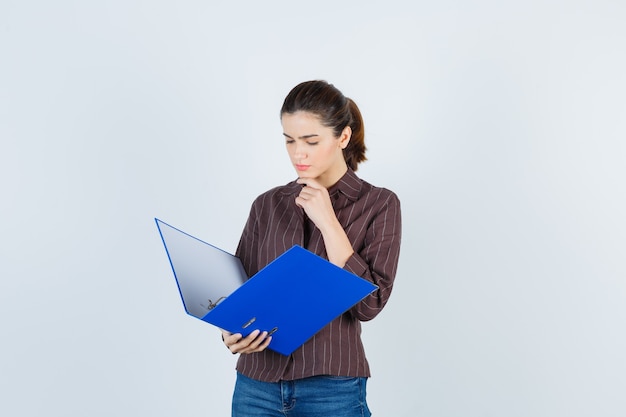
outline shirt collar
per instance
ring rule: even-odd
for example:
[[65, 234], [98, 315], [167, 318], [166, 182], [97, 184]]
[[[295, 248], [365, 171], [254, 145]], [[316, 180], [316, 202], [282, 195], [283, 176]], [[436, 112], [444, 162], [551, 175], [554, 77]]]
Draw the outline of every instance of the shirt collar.
[[340, 193], [344, 195], [350, 200], [354, 201], [358, 200], [362, 185], [362, 180], [355, 174], [353, 170], [348, 169], [346, 173], [341, 177], [337, 183], [330, 187], [328, 191], [331, 196], [337, 193]]

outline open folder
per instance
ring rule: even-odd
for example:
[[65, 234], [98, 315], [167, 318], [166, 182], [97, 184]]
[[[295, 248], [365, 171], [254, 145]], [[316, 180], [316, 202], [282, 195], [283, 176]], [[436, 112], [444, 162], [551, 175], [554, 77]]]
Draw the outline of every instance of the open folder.
[[256, 329], [269, 332], [273, 336], [268, 348], [284, 355], [290, 354], [331, 321], [342, 314], [377, 288], [374, 284], [337, 266], [297, 245], [281, 255], [249, 279], [239, 258], [190, 235], [160, 220], [155, 219], [173, 271], [186, 312], [197, 318], [233, 333], [241, 333], [244, 337]]

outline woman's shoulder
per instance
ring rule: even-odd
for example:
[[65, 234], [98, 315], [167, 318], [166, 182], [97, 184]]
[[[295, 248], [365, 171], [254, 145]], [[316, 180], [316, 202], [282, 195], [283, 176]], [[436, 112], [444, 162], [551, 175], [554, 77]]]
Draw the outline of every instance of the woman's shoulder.
[[395, 192], [388, 188], [374, 185], [367, 181], [357, 177], [361, 184], [361, 196], [376, 196], [377, 200], [390, 202], [399, 204], [399, 197]]
[[386, 187], [374, 185], [364, 180], [362, 180], [363, 185], [371, 192], [376, 192], [385, 195], [393, 196], [397, 196], [395, 192], [390, 189]]
[[284, 195], [292, 195], [298, 193], [303, 186], [299, 184], [294, 180], [283, 185], [279, 185], [269, 189], [261, 194], [256, 198], [260, 198], [265, 196]]
[[294, 180], [286, 184], [277, 186], [276, 186], [262, 193], [256, 197], [253, 203], [254, 206], [270, 204], [275, 204], [276, 202], [284, 200], [287, 197], [296, 196], [299, 192], [302, 186]]

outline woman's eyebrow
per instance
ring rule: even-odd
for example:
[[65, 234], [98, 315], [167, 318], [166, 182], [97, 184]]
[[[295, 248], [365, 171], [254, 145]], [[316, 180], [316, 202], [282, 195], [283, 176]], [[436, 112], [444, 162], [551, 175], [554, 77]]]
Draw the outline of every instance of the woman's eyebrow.
[[[317, 134], [308, 134], [310, 135], [304, 135], [297, 138], [305, 140], [310, 138], [320, 136]], [[292, 137], [285, 133], [283, 133], [284, 136], [290, 139], [294, 139]]]

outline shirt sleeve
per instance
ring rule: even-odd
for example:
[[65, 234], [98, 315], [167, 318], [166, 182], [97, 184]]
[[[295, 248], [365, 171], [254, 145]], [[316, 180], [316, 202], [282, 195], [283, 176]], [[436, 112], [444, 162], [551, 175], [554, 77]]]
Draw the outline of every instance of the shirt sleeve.
[[242, 260], [242, 263], [249, 278], [256, 273], [257, 257], [257, 253], [254, 249], [258, 241], [258, 232], [257, 209], [259, 203], [258, 198], [252, 205], [248, 218], [241, 235], [235, 255]]
[[395, 278], [399, 258], [401, 235], [401, 217], [400, 202], [396, 195], [391, 193], [376, 215], [368, 228], [366, 242], [360, 250], [354, 252], [343, 268], [369, 281], [378, 286], [376, 290], [354, 306], [350, 311], [358, 320], [365, 321], [373, 319], [385, 306], [390, 296]]

